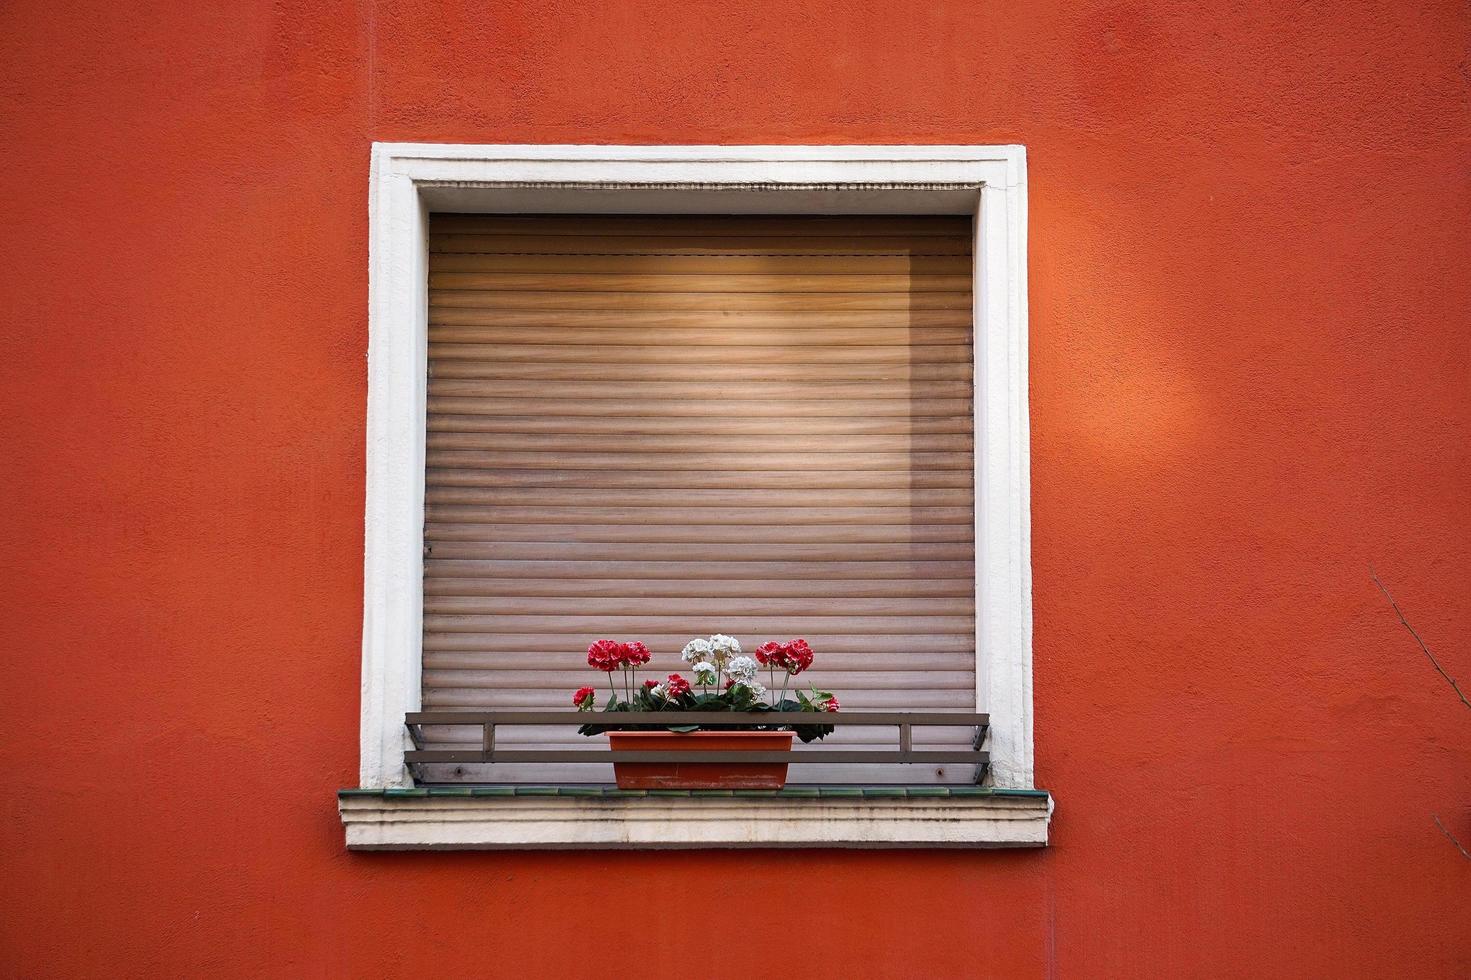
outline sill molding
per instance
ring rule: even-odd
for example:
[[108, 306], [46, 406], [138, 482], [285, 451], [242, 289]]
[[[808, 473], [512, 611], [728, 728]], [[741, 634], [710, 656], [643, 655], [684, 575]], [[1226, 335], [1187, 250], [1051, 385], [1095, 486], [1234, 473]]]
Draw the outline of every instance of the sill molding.
[[624, 792], [593, 787], [467, 787], [395, 790], [344, 790], [339, 793], [339, 808], [349, 850], [387, 850], [798, 848], [997, 848], [1046, 846], [1053, 802], [1047, 791], [941, 787], [793, 788], [777, 792], [679, 791]]

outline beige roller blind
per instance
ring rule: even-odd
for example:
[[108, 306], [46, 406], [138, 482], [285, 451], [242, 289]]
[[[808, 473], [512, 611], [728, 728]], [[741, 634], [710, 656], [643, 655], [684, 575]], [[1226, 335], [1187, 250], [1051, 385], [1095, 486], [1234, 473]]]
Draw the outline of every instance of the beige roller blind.
[[[568, 707], [572, 689], [606, 682], [585, 665], [586, 646], [600, 636], [648, 642], [660, 675], [683, 668], [677, 653], [688, 638], [722, 631], [737, 636], [749, 651], [765, 640], [806, 636], [817, 652], [817, 666], [800, 680], [838, 692], [846, 709], [975, 710], [971, 234], [968, 217], [524, 216], [436, 215], [431, 218], [424, 606], [423, 705], [435, 709]], [[969, 768], [802, 766], [791, 773], [796, 781], [969, 781]], [[431, 766], [435, 779], [608, 781], [607, 766]], [[506, 729], [498, 743], [605, 749], [603, 742], [545, 729]], [[841, 729], [824, 744], [893, 746], [891, 732]], [[969, 746], [967, 731], [920, 729], [917, 746]], [[472, 741], [470, 729], [431, 730], [437, 742]]]

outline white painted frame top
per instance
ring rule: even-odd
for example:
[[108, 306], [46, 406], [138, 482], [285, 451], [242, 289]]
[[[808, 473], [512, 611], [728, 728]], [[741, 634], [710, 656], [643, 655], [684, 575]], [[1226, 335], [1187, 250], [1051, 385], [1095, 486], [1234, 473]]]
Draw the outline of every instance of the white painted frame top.
[[362, 665], [360, 787], [377, 789], [413, 785], [402, 758], [408, 743], [404, 714], [420, 708], [427, 330], [427, 229], [429, 212], [568, 213], [972, 214], [975, 218], [974, 318], [977, 709], [990, 713], [991, 778], [999, 788], [1032, 789], [1033, 761], [1026, 256], [1027, 194], [1023, 146], [664, 146], [373, 144], [370, 183], [370, 275], [363, 657]]

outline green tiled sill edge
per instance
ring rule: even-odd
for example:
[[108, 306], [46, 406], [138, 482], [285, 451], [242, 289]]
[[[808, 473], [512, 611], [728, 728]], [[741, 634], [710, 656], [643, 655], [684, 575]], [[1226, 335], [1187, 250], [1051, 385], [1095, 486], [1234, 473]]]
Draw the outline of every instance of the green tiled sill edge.
[[1048, 799], [1046, 790], [963, 786], [856, 786], [787, 787], [780, 790], [623, 790], [610, 786], [564, 786], [509, 785], [501, 786], [393, 788], [385, 789], [350, 788], [338, 790], [338, 798], [378, 798], [551, 797], [605, 798], [610, 799], [653, 797], [701, 798], [853, 799], [934, 798]]

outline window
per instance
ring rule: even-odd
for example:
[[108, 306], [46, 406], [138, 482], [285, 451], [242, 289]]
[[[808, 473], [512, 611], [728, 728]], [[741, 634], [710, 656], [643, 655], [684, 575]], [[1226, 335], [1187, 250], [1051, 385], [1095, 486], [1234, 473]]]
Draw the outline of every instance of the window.
[[[430, 217], [424, 622], [421, 698], [424, 709], [566, 708], [569, 691], [602, 680], [587, 671], [584, 650], [600, 634], [648, 640], [662, 673], [682, 667], [674, 654], [693, 636], [725, 631], [756, 643], [804, 635], [821, 651], [816, 668], [801, 680], [838, 693], [857, 710], [976, 711], [973, 521], [971, 220], [966, 216], [518, 216], [461, 214]], [[437, 765], [422, 774], [431, 781], [610, 782], [607, 765]], [[973, 782], [973, 766], [805, 766], [792, 772], [793, 782]], [[604, 747], [566, 730], [501, 728], [498, 744], [598, 751]], [[825, 744], [888, 748], [893, 736], [882, 730], [840, 729]], [[917, 731], [919, 748], [969, 748], [970, 728]], [[425, 735], [446, 745], [478, 744], [480, 729], [427, 728]]]
[[[377, 145], [374, 149], [368, 487], [361, 786], [344, 797], [343, 814], [354, 846], [566, 846], [692, 839], [685, 843], [1045, 843], [1047, 794], [1032, 790], [1024, 257], [1025, 185], [1018, 147], [480, 147]], [[808, 633], [825, 659], [823, 680], [855, 706], [988, 710], [994, 793], [928, 797], [932, 818], [903, 803], [874, 830], [876, 814], [850, 804], [851, 842], [833, 805], [729, 805], [720, 820], [693, 801], [655, 820], [632, 801], [623, 827], [579, 830], [578, 804], [541, 802], [551, 838], [532, 840], [487, 809], [443, 819], [444, 798], [416, 804], [404, 764], [404, 712], [423, 706], [549, 706], [587, 678], [579, 653], [594, 632], [653, 640], [664, 663], [688, 636], [721, 628], [750, 642]], [[873, 773], [857, 778], [967, 783], [969, 773]], [[607, 778], [593, 765], [534, 774], [541, 782]], [[873, 667], [891, 638], [894, 670]], [[609, 467], [603, 486], [588, 486], [586, 472]], [[718, 398], [699, 399], [700, 387], [725, 381]], [[384, 831], [381, 807], [396, 808], [395, 829]], [[835, 774], [793, 771], [793, 780], [822, 780]], [[690, 481], [725, 470], [724, 484]]]

